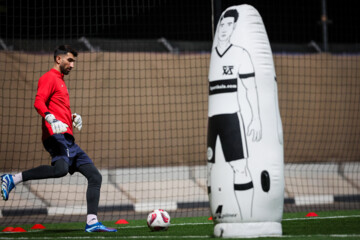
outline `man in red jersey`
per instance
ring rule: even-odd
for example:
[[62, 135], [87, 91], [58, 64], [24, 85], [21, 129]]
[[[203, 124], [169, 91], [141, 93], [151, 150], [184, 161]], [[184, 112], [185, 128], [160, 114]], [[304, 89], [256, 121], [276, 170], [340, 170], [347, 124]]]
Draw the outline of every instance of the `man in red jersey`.
[[52, 69], [39, 78], [36, 96], [34, 106], [42, 118], [42, 139], [44, 147], [50, 154], [52, 158], [51, 165], [44, 165], [12, 175], [6, 174], [1, 176], [1, 191], [4, 201], [8, 200], [10, 192], [18, 183], [36, 179], [59, 178], [65, 176], [69, 173], [73, 174], [76, 170], [86, 177], [88, 181], [88, 186], [86, 195], [87, 205], [87, 221], [85, 229], [86, 232], [116, 232], [116, 229], [106, 227], [98, 221], [97, 216], [102, 176], [89, 157], [75, 142], [73, 135], [73, 126], [80, 131], [82, 127], [82, 119], [80, 115], [71, 112], [70, 105], [69, 94], [64, 79], [64, 75], [68, 75], [74, 66], [78, 53], [68, 45], [61, 45], [54, 50], [54, 64]]

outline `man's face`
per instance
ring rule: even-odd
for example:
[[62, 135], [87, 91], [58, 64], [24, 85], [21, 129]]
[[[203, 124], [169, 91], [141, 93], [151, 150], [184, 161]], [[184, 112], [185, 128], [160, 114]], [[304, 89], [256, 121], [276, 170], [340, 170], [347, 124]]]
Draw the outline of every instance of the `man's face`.
[[74, 66], [74, 63], [76, 59], [73, 55], [72, 53], [68, 53], [65, 55], [59, 55], [60, 59], [59, 62], [60, 72], [65, 75], [68, 75], [70, 71], [71, 71]]
[[235, 27], [234, 17], [226, 17], [221, 20], [219, 28], [219, 40], [222, 41], [227, 41], [229, 40], [232, 33]]

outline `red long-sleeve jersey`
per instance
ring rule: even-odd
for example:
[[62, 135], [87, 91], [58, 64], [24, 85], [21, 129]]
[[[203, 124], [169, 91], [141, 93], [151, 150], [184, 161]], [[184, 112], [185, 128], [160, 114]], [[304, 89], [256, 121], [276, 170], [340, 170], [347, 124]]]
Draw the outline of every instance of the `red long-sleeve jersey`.
[[62, 74], [54, 68], [49, 71], [42, 76], [41, 76], [38, 82], [38, 87], [36, 96], [34, 106], [37, 111], [42, 117], [42, 140], [44, 140], [53, 134], [52, 128], [48, 122], [44, 118], [46, 113], [50, 113], [54, 115], [56, 119], [61, 121], [69, 126], [67, 129], [66, 133], [73, 135], [72, 120], [72, 116], [70, 106], [69, 94]]

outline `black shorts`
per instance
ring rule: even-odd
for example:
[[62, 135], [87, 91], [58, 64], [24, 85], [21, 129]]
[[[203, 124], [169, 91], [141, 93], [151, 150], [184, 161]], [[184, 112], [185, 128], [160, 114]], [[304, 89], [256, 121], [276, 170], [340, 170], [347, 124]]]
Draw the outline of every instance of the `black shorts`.
[[45, 148], [50, 154], [52, 158], [52, 165], [56, 161], [60, 159], [64, 159], [69, 165], [69, 173], [72, 174], [77, 170], [79, 166], [90, 163], [93, 163], [89, 157], [74, 141], [74, 137], [71, 135], [66, 133], [64, 134], [55, 134], [44, 140], [43, 144]]
[[215, 163], [215, 156], [216, 142], [217, 136], [219, 136], [221, 145], [224, 155], [226, 163], [235, 160], [243, 159], [248, 157], [247, 153], [247, 149], [245, 131], [243, 122], [240, 113], [235, 113], [231, 114], [226, 114], [216, 115], [208, 118], [208, 148], [207, 152], [208, 158], [208, 162]]

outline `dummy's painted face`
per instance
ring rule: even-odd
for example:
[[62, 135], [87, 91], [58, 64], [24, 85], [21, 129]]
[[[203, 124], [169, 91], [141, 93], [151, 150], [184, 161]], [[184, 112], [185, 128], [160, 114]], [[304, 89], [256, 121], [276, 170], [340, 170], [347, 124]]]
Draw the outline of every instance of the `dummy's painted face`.
[[219, 34], [218, 34], [220, 42], [221, 41], [227, 41], [231, 38], [230, 37], [232, 34], [235, 27], [235, 21], [234, 17], [226, 17], [221, 20], [219, 27]]

